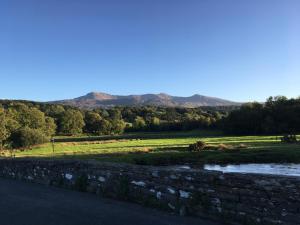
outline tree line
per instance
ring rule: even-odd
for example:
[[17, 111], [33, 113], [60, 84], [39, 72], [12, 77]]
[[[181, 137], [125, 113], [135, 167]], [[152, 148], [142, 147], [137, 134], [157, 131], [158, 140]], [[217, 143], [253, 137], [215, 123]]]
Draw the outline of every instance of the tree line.
[[240, 107], [232, 107], [180, 108], [170, 108], [155, 106], [115, 107], [106, 109], [102, 108], [87, 110], [65, 105], [49, 104], [35, 102], [23, 101], [0, 100], [0, 149], [4, 146], [7, 148], [20, 148], [47, 142], [53, 135], [79, 135], [83, 134], [94, 135], [110, 135], [121, 134], [125, 132], [164, 131], [181, 131], [197, 129], [219, 129], [223, 130], [225, 134], [244, 135], [277, 134], [294, 134], [300, 132], [300, 98], [292, 99], [288, 99], [282, 96], [277, 97], [271, 97], [264, 103], [253, 102], [245, 104]]
[[228, 114], [226, 110], [216, 110], [212, 109], [205, 111], [200, 108], [191, 109], [189, 108], [169, 108], [154, 106], [128, 107], [117, 107], [106, 109], [101, 108], [92, 110], [86, 110], [64, 105], [51, 104], [23, 101], [2, 100], [0, 103], [0, 147], [4, 146], [10, 148], [18, 148], [31, 146], [49, 141], [52, 136], [57, 135], [79, 135], [83, 134], [100, 135], [109, 135], [120, 134], [124, 132], [155, 131], [170, 131], [189, 130], [201, 128], [213, 128], [219, 120]]
[[228, 134], [245, 135], [275, 134], [295, 134], [300, 132], [300, 98], [293, 99], [289, 99], [283, 96], [269, 97], [265, 103], [260, 103], [256, 102], [252, 103], [248, 103], [241, 106], [240, 109], [230, 112], [228, 116], [221, 121], [221, 126], [224, 132]]

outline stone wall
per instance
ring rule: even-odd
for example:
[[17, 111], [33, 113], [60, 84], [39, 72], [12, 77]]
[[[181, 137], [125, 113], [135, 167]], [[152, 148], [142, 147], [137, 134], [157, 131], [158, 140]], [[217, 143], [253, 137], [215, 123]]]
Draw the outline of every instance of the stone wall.
[[196, 170], [186, 167], [154, 167], [104, 163], [72, 161], [53, 161], [15, 160], [0, 160], [0, 176], [44, 184], [85, 191], [112, 198], [130, 201], [175, 212], [182, 215], [190, 215], [209, 218], [233, 224], [247, 224], [251, 225], [260, 224], [283, 224], [287, 225], [300, 224], [300, 179], [296, 177], [290, 177], [263, 175], [230, 174], [201, 170]]

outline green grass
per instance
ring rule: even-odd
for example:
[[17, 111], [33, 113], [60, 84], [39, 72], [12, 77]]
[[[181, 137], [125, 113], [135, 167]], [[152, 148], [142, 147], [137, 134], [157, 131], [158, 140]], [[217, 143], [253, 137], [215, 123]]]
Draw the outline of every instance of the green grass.
[[[137, 134], [127, 135], [128, 139], [121, 135], [122, 138], [111, 137], [99, 138], [96, 140], [79, 142], [80, 139], [73, 142], [68, 141], [55, 143], [54, 154], [51, 144], [46, 144], [22, 151], [14, 151], [15, 157], [52, 158], [92, 159], [101, 161], [122, 162], [151, 165], [162, 165], [171, 164], [194, 163], [198, 164], [209, 163], [239, 163], [254, 162], [258, 163], [277, 162], [300, 162], [300, 144], [282, 144], [276, 136], [238, 136], [240, 137], [219, 136], [212, 133], [202, 133], [204, 132], [192, 132], [162, 133], [138, 134], [140, 139], [133, 139]], [[194, 143], [199, 140], [201, 140], [213, 145], [224, 144], [236, 146], [240, 144], [246, 144], [248, 148], [237, 150], [214, 150], [198, 152], [188, 152], [188, 145]], [[6, 152], [5, 154], [8, 158], [10, 154]]]

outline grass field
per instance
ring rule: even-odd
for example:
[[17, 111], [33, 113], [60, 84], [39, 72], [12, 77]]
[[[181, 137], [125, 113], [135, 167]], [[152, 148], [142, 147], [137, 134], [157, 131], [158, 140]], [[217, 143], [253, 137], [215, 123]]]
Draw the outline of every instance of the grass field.
[[[139, 134], [138, 139], [136, 134], [113, 137], [98, 138], [92, 137], [89, 142], [89, 137], [71, 138], [64, 137], [60, 142], [54, 144], [54, 154], [52, 144], [46, 144], [22, 151], [18, 150], [13, 152], [14, 157], [62, 158], [91, 159], [105, 161], [135, 163], [135, 164], [160, 165], [171, 164], [194, 163], [198, 164], [209, 163], [240, 163], [253, 162], [257, 163], [278, 162], [300, 162], [300, 144], [287, 144], [281, 143], [279, 137], [273, 136], [249, 136], [233, 137], [213, 135], [213, 133], [206, 133], [194, 131], [195, 132], [161, 133]], [[207, 143], [213, 145], [223, 144], [237, 146], [244, 143], [248, 148], [236, 150], [210, 150], [199, 152], [188, 152], [188, 145], [200, 140], [204, 141]], [[11, 153], [5, 152], [1, 154], [6, 157], [10, 157]]]

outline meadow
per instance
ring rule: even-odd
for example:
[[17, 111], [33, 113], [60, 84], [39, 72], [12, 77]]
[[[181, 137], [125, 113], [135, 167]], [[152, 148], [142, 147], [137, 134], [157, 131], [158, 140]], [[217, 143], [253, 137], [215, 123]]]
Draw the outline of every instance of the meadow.
[[[70, 159], [93, 160], [113, 162], [122, 162], [146, 165], [160, 165], [181, 164], [190, 163], [194, 164], [217, 163], [225, 164], [226, 163], [283, 163], [287, 162], [300, 163], [300, 143], [293, 144], [281, 143], [280, 136], [222, 136], [218, 133], [194, 131], [191, 132], [169, 132], [154, 133], [132, 134], [117, 136], [87, 137], [59, 137], [54, 144], [54, 150], [52, 143], [44, 144], [27, 149], [2, 152], [2, 157], [14, 157], [19, 158], [26, 157], [44, 159]], [[241, 149], [229, 150], [205, 150], [198, 152], [189, 152], [188, 145], [194, 143], [200, 140], [210, 145], [216, 145], [223, 144], [234, 147], [242, 144], [247, 147]]]

